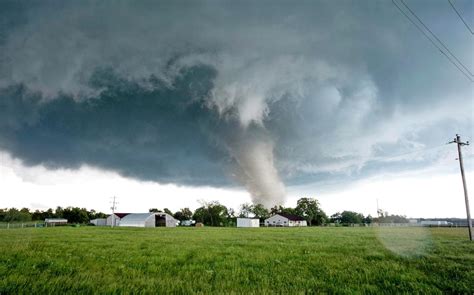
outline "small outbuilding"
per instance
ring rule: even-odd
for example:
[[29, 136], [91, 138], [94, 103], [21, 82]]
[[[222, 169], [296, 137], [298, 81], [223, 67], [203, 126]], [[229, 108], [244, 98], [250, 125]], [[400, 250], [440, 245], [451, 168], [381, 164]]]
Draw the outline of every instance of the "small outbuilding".
[[307, 226], [307, 223], [305, 219], [299, 216], [288, 214], [280, 213], [274, 215], [270, 217], [264, 221], [265, 226], [290, 227]]
[[107, 219], [105, 218], [97, 218], [99, 219], [94, 219], [90, 220], [90, 222], [89, 223], [94, 225], [97, 226], [106, 226], [107, 224]]
[[245, 218], [237, 218], [237, 227], [259, 227], [260, 225], [260, 221], [259, 219]]
[[68, 220], [67, 219], [59, 218], [46, 218], [45, 220], [45, 224], [48, 228], [50, 226], [63, 225], [67, 224]]
[[120, 219], [118, 226], [123, 227], [176, 227], [178, 221], [170, 215], [166, 213], [158, 213], [152, 212], [150, 213], [132, 213], [128, 214]]

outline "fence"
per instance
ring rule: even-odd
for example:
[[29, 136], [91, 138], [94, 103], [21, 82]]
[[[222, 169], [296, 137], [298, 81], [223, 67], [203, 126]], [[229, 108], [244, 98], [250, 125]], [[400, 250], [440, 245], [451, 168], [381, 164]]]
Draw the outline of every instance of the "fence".
[[465, 223], [459, 223], [439, 224], [432, 224], [412, 223], [373, 223], [368, 226], [373, 227], [436, 227], [449, 228], [468, 227], [467, 222]]
[[34, 223], [0, 223], [0, 229], [6, 229], [25, 228], [33, 228], [46, 227], [46, 224], [43, 222], [36, 222]]

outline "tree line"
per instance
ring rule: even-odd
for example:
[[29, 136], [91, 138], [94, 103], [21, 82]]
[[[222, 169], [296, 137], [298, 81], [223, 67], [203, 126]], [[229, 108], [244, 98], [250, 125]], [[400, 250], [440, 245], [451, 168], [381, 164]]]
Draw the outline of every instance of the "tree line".
[[[369, 224], [373, 222], [388, 223], [404, 223], [408, 222], [404, 216], [394, 215], [383, 213], [378, 217], [374, 218], [369, 215], [365, 216], [363, 214], [351, 211], [345, 211], [336, 213], [328, 217], [326, 213], [321, 209], [320, 204], [316, 198], [299, 198], [295, 208], [289, 207], [275, 206], [269, 209], [260, 204], [242, 204], [237, 213], [233, 208], [228, 208], [217, 201], [201, 202], [201, 206], [194, 211], [188, 208], [183, 208], [173, 213], [168, 207], [161, 210], [157, 208], [150, 208], [148, 212], [163, 212], [168, 214], [180, 221], [193, 220], [208, 226], [235, 226], [237, 217], [257, 218], [262, 222], [266, 219], [275, 214], [287, 214], [299, 216], [305, 219], [309, 226], [319, 226], [331, 223], [345, 226], [357, 224]], [[88, 224], [92, 219], [101, 218], [106, 218], [108, 214], [104, 213], [77, 207], [57, 207], [55, 210], [49, 209], [45, 211], [37, 210], [32, 212], [27, 208], [23, 208], [19, 210], [15, 208], [5, 209], [0, 209], [0, 222], [16, 222], [43, 221], [47, 218], [66, 218], [69, 223]]]
[[20, 222], [39, 221], [43, 221], [47, 218], [62, 218], [67, 219], [69, 223], [85, 224], [89, 223], [90, 220], [98, 218], [106, 218], [107, 214], [93, 210], [88, 210], [84, 208], [74, 207], [69, 207], [63, 208], [58, 206], [56, 209], [39, 210], [31, 211], [27, 208], [18, 209], [14, 208], [8, 208], [0, 209], [0, 222]]

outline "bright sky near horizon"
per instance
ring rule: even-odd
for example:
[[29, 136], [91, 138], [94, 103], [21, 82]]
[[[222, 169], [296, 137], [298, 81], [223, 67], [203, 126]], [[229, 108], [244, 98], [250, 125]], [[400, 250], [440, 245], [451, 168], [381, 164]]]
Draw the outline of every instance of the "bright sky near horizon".
[[[474, 133], [474, 38], [447, 1], [402, 0], [364, 1], [211, 1], [185, 1], [143, 2], [42, 2], [0, 1], [0, 207], [27, 207], [38, 209], [60, 206], [78, 206], [107, 212], [112, 195], [119, 197], [119, 211], [139, 212], [154, 207], [175, 210], [185, 207], [197, 208], [200, 200], [216, 200], [237, 210], [240, 204], [248, 202], [261, 203], [268, 207], [278, 204], [295, 206], [297, 198], [316, 197], [328, 214], [347, 209], [375, 216], [377, 199], [382, 210], [411, 217], [464, 217], [466, 212], [455, 145], [445, 145], [459, 132], [464, 141], [472, 140]], [[472, 184], [474, 151], [471, 146], [464, 146], [468, 188]], [[455, 5], [468, 21], [474, 19], [473, 1], [457, 0]]]
[[[41, 167], [25, 167], [2, 152], [1, 159], [0, 175], [3, 184], [0, 190], [2, 197], [1, 207], [27, 208], [43, 210], [50, 208], [72, 206], [83, 207], [109, 213], [113, 194], [118, 198], [118, 212], [145, 212], [152, 208], [168, 208], [174, 212], [186, 206], [194, 210], [201, 205], [200, 201], [217, 201], [238, 212], [240, 205], [251, 201], [249, 193], [241, 189], [221, 189], [209, 187], [184, 187], [171, 184], [163, 185], [152, 182], [142, 182], [122, 177], [116, 173], [103, 171], [89, 167], [83, 167], [79, 171], [63, 170], [51, 171]], [[398, 214], [414, 218], [456, 217], [464, 219], [466, 214], [460, 173], [456, 170], [440, 174], [438, 168], [393, 175], [386, 175], [358, 181], [340, 187], [333, 185], [325, 185], [321, 187], [310, 185], [289, 188], [286, 206], [294, 207], [299, 198], [305, 196], [318, 198], [323, 210], [329, 215], [346, 210], [356, 211], [368, 215], [376, 216], [377, 202], [380, 208], [392, 214]], [[439, 166], [457, 166], [452, 156]], [[473, 179], [473, 172], [468, 172], [467, 179]]]

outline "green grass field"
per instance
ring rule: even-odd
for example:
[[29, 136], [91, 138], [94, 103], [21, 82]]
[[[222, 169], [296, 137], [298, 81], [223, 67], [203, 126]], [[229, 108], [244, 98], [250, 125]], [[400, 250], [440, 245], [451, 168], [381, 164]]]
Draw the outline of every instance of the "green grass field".
[[285, 293], [373, 293], [419, 293], [434, 294], [441, 293], [474, 294], [474, 243], [467, 241], [467, 229], [389, 228], [169, 228], [144, 229], [130, 228], [58, 227], [0, 230], [0, 294], [129, 293], [171, 293], [178, 294], [201, 293], [246, 293], [262, 294]]

